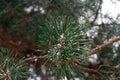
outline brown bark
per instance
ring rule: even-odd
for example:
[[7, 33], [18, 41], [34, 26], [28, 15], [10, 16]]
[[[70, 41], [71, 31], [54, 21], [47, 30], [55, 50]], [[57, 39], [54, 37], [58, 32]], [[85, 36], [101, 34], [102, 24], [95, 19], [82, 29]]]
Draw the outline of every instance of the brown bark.
[[120, 40], [120, 36], [118, 36], [114, 38], [109, 41], [104, 43], [93, 49], [92, 49], [90, 54], [93, 55], [91, 54], [96, 54], [96, 52], [100, 51], [111, 44]]

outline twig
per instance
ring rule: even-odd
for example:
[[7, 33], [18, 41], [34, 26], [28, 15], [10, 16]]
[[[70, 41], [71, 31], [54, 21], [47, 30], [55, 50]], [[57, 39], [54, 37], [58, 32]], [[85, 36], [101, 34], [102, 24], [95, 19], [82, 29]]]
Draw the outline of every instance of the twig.
[[[105, 43], [104, 43], [101, 45], [91, 50], [91, 52], [83, 57], [82, 57], [79, 59], [80, 61], [85, 59], [94, 54], [95, 54], [103, 49], [109, 45], [120, 40], [120, 36], [119, 36], [117, 37], [116, 37], [109, 41]], [[89, 73], [93, 72], [91, 73], [96, 73], [102, 76], [101, 73], [98, 72], [98, 70], [102, 67], [104, 66], [102, 66], [97, 70], [92, 69], [83, 67], [77, 64], [78, 60], [76, 59], [67, 58], [67, 61], [72, 62], [73, 66], [74, 64], [78, 70], [81, 70]]]
[[67, 61], [72, 62], [72, 63], [78, 70], [86, 72], [92, 74], [90, 73], [94, 74], [98, 74], [99, 76], [103, 76], [100, 72], [99, 73], [97, 69], [93, 69], [81, 66], [82, 65], [78, 65], [76, 61], [72, 59], [68, 58], [67, 57]]
[[[99, 47], [93, 48], [90, 52], [90, 53], [83, 55], [79, 58], [79, 61], [81, 61], [85, 59], [89, 58], [89, 56], [90, 56], [94, 54], [95, 54], [103, 49], [111, 44], [120, 40], [120, 36], [118, 36], [109, 41], [98, 46]], [[76, 61], [78, 61], [77, 58]]]
[[120, 36], [118, 36], [109, 41], [105, 43], [104, 43], [101, 45], [91, 50], [91, 51], [90, 55], [95, 54], [103, 49], [109, 45], [120, 40]]
[[97, 70], [98, 71], [100, 71], [103, 67], [114, 68], [112, 66], [104, 64], [105, 65], [100, 65]]
[[38, 56], [36, 56], [25, 59], [25, 61], [28, 61], [33, 60], [34, 62], [35, 59], [44, 58], [42, 59], [48, 58], [48, 55], [45, 55], [41, 56], [36, 57]]
[[100, 0], [99, 5], [94, 18], [92, 22], [94, 24], [96, 20], [97, 19], [99, 14], [99, 10], [101, 9], [102, 0]]

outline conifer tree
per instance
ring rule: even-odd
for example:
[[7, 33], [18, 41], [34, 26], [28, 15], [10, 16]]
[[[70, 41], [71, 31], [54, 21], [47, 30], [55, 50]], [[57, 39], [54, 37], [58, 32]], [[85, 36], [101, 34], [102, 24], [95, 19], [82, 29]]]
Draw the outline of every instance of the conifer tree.
[[[43, 80], [64, 80], [65, 78], [68, 80], [73, 80], [77, 78], [81, 80], [120, 80], [120, 58], [119, 60], [120, 52], [119, 47], [120, 34], [120, 30], [118, 21], [119, 19], [119, 15], [115, 21], [108, 15], [102, 15], [101, 11], [103, 0], [0, 0], [0, 80], [26, 80], [30, 77], [36, 79], [37, 75]], [[98, 17], [102, 20], [104, 18], [109, 19], [110, 22], [106, 22], [102, 21], [99, 25], [97, 22]], [[98, 57], [94, 59], [93, 55]], [[96, 31], [97, 35], [94, 35]], [[88, 32], [93, 31], [90, 33]], [[93, 59], [93, 61], [90, 60]], [[33, 69], [33, 71], [30, 70]]]

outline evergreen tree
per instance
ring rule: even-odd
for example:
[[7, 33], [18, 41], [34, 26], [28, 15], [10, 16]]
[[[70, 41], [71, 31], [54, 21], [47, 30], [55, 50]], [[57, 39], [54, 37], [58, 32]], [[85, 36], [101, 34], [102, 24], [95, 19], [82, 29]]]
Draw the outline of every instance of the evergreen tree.
[[[26, 80], [30, 77], [36, 79], [37, 75], [41, 77], [41, 80], [63, 80], [67, 77], [67, 80], [73, 80], [78, 77], [81, 80], [120, 80], [120, 67], [119, 63], [120, 61], [119, 57], [120, 49], [119, 51], [120, 46], [118, 41], [120, 40], [120, 31], [118, 20], [119, 20], [119, 16], [114, 20], [108, 15], [101, 14], [102, 0], [0, 0], [0, 80]], [[101, 24], [97, 24], [97, 20], [99, 17], [101, 20]], [[102, 19], [104, 18], [109, 19], [109, 22], [104, 22]], [[86, 34], [92, 30], [89, 36]], [[96, 31], [97, 35], [94, 35]], [[94, 58], [96, 54], [97, 58]], [[33, 69], [33, 71], [30, 70]]]

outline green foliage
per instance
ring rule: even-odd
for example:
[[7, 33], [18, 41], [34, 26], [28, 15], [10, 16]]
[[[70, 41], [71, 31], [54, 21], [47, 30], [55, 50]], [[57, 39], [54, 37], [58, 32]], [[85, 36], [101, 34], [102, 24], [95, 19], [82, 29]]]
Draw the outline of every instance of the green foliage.
[[4, 79], [5, 80], [5, 79], [10, 80], [17, 80], [21, 78], [23, 79], [27, 77], [29, 73], [28, 71], [28, 67], [25, 67], [24, 65], [25, 63], [23, 59], [16, 60], [12, 55], [13, 51], [9, 49], [5, 48], [2, 48], [1, 46], [0, 51], [0, 79]]
[[[90, 41], [86, 38], [86, 32], [89, 28], [89, 24], [83, 25], [85, 24], [79, 24], [76, 19], [72, 18], [73, 17], [64, 16], [60, 16], [55, 19], [53, 18], [49, 20], [51, 21], [44, 22], [44, 24], [42, 23], [37, 30], [39, 30], [36, 33], [37, 43], [38, 45], [43, 46], [47, 48], [48, 48], [47, 53], [49, 55], [48, 62], [45, 63], [51, 67], [49, 67], [47, 68], [51, 70], [49, 71], [53, 71], [56, 75], [56, 79], [64, 78], [65, 76], [69, 79], [75, 78], [72, 76], [76, 74], [76, 73], [81, 74], [80, 77], [82, 74], [82, 72], [77, 71], [73, 64], [69, 62], [68, 63], [67, 58], [76, 59], [82, 57], [80, 56], [85, 54], [83, 53], [87, 53], [91, 50], [89, 50], [89, 45]], [[50, 64], [49, 62], [50, 60], [51, 62]]]
[[116, 55], [114, 59], [113, 58], [114, 65], [119, 65], [120, 61], [119, 56], [120, 58], [120, 45], [119, 45], [116, 51], [116, 53], [117, 57]]
[[51, 72], [55, 74], [55, 79], [59, 79], [57, 80], [64, 79], [66, 77], [68, 79], [73, 80], [75, 77], [83, 79], [81, 78], [85, 76], [85, 73], [77, 70], [76, 67], [67, 61], [63, 60], [59, 61], [57, 62], [59, 63], [55, 62], [57, 63], [53, 62], [55, 63], [50, 63], [49, 70], [49, 71], [53, 71]]
[[[84, 72], [84, 70], [79, 71], [72, 62], [69, 61], [68, 58], [72, 60], [76, 60], [77, 61], [77, 65], [80, 66], [84, 64], [84, 68], [85, 67], [93, 69], [89, 65], [88, 60], [83, 61], [83, 64], [81, 60], [80, 62], [81, 57], [83, 59], [87, 53], [90, 53], [91, 45], [94, 46], [91, 48], [93, 48], [107, 41], [115, 36], [119, 36], [120, 34], [120, 28], [118, 23], [117, 25], [117, 22], [110, 23], [105, 23], [97, 24], [97, 22], [95, 22], [95, 26], [100, 27], [97, 31], [98, 35], [93, 39], [94, 43], [92, 45], [90, 39], [86, 36], [86, 32], [90, 30], [90, 28], [94, 27], [94, 21], [91, 26], [91, 17], [93, 18], [97, 18], [98, 14], [102, 11], [99, 10], [102, 0], [33, 0], [0, 0], [0, 36], [4, 35], [3, 34], [2, 30], [7, 33], [4, 34], [9, 34], [9, 38], [10, 37], [14, 38], [9, 41], [16, 43], [18, 46], [19, 44], [20, 49], [26, 48], [26, 46], [28, 46], [32, 49], [30, 45], [39, 46], [45, 49], [43, 53], [36, 50], [32, 52], [32, 50], [28, 51], [28, 47], [26, 51], [25, 50], [21, 50], [22, 54], [27, 53], [25, 54], [30, 54], [30, 57], [36, 57], [36, 54], [40, 56], [40, 58], [43, 54], [48, 55], [48, 57], [45, 62], [45, 66], [47, 66], [48, 70], [53, 73], [56, 80], [62, 79], [66, 76], [68, 80], [72, 80], [76, 77], [77, 77], [84, 80], [85, 77], [88, 77], [89, 80], [96, 80], [98, 76], [95, 74], [92, 76]], [[4, 48], [0, 48], [0, 79], [18, 80], [16, 79], [27, 77], [29, 73], [28, 71], [28, 67], [24, 66], [25, 62], [25, 58], [19, 59], [17, 59], [11, 55], [14, 54], [11, 50]], [[120, 46], [114, 49], [114, 45], [110, 45], [99, 52], [99, 58], [104, 60], [103, 61], [110, 65], [115, 65], [111, 68], [113, 69], [107, 67], [103, 68], [98, 72], [102, 73], [105, 75], [104, 80], [111, 80], [111, 77], [109, 73], [112, 69], [112, 74], [115, 74], [115, 76], [119, 77], [119, 72], [116, 71], [115, 68], [116, 65], [119, 65], [120, 61], [119, 56], [120, 58]], [[82, 18], [86, 21], [83, 23], [78, 23], [78, 17]], [[29, 9], [27, 8], [31, 9], [30, 12], [25, 11], [25, 9]], [[42, 59], [39, 59], [41, 60], [35, 63], [42, 63]], [[0, 37], [0, 41], [3, 42], [3, 37]], [[43, 9], [44, 13], [41, 12], [41, 9]], [[90, 36], [94, 38], [94, 35]], [[114, 54], [118, 56], [113, 56]], [[103, 16], [102, 13], [101, 16]]]

